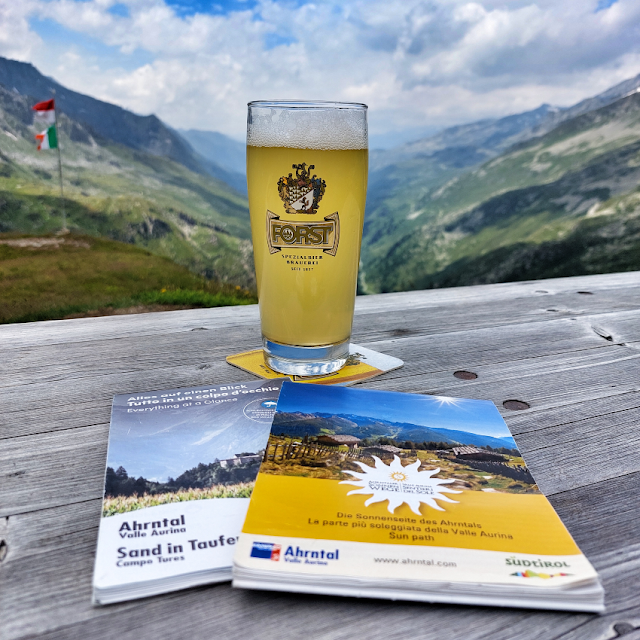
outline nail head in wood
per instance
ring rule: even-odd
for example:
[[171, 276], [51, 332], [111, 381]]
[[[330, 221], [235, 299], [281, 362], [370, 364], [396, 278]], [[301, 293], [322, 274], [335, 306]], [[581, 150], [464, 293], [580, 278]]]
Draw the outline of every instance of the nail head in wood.
[[523, 401], [510, 399], [503, 402], [503, 407], [510, 410], [525, 410], [530, 408], [529, 404]]
[[469, 371], [463, 370], [458, 370], [453, 373], [454, 377], [455, 377], [462, 380], [472, 380], [477, 379], [478, 375], [475, 373]]

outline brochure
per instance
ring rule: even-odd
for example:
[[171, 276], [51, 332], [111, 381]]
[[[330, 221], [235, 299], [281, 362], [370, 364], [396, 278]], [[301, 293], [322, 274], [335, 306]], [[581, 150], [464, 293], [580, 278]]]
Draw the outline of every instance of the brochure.
[[256, 475], [263, 457], [282, 379], [117, 395], [113, 399], [102, 516], [99, 531], [93, 585], [94, 603], [105, 604], [147, 596], [187, 587], [230, 579], [233, 552], [246, 512]]
[[544, 495], [539, 490], [502, 418], [493, 402], [349, 388], [283, 382], [268, 444], [234, 559], [234, 586], [238, 587], [427, 601], [589, 611], [604, 611], [604, 593], [594, 569], [581, 552]]

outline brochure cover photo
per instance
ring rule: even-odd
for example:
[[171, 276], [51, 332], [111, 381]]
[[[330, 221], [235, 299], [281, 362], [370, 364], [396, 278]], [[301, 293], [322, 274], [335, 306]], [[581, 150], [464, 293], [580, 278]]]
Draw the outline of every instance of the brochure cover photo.
[[[284, 381], [266, 451], [235, 559], [234, 575], [241, 576], [243, 570], [272, 573], [329, 575], [347, 578], [422, 580], [560, 587], [590, 583], [598, 578], [532, 477], [502, 417], [492, 402], [369, 390], [294, 384]], [[277, 549], [277, 561], [264, 564], [266, 548]]]
[[148, 584], [143, 596], [151, 589], [171, 590], [171, 578], [178, 576], [192, 584], [194, 579], [202, 582], [229, 579], [234, 548], [264, 452], [282, 380], [272, 380], [118, 395], [113, 401], [102, 514], [94, 575], [94, 597], [99, 602], [129, 598], [127, 585]]

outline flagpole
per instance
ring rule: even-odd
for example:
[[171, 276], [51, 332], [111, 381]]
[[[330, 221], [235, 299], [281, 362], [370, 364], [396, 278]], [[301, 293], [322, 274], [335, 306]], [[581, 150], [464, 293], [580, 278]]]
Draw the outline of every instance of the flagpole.
[[[55, 123], [57, 143], [59, 179], [61, 199], [62, 215], [63, 222], [62, 223], [62, 231], [67, 232], [66, 219], [66, 214], [64, 200], [61, 155], [61, 138], [58, 126], [57, 113], [58, 115], [58, 106], [55, 104], [54, 113]], [[52, 89], [52, 93], [55, 101], [55, 89]]]

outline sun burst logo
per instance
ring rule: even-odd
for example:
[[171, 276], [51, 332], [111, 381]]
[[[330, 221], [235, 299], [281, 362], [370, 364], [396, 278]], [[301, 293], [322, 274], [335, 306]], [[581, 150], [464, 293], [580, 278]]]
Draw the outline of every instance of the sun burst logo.
[[422, 515], [420, 511], [421, 502], [438, 511], [446, 511], [435, 500], [457, 504], [443, 493], [460, 493], [462, 492], [441, 486], [455, 481], [451, 479], [447, 480], [432, 477], [440, 473], [440, 467], [434, 470], [420, 471], [420, 460], [403, 467], [399, 458], [395, 455], [393, 460], [388, 466], [376, 456], [372, 456], [374, 460], [374, 468], [359, 461], [353, 461], [362, 469], [362, 473], [347, 470], [343, 472], [354, 476], [355, 480], [346, 480], [339, 483], [353, 485], [359, 488], [349, 491], [347, 495], [372, 495], [364, 503], [367, 507], [373, 504], [387, 500], [389, 513], [394, 513], [395, 509], [405, 502], [415, 514]]

